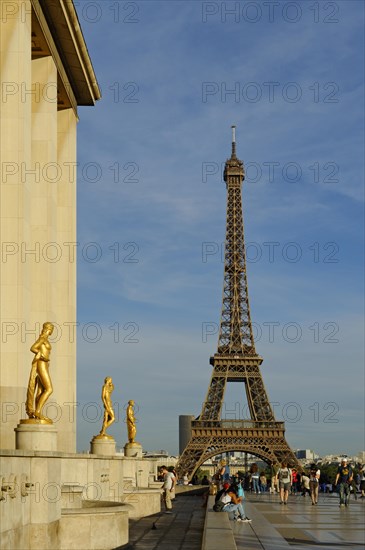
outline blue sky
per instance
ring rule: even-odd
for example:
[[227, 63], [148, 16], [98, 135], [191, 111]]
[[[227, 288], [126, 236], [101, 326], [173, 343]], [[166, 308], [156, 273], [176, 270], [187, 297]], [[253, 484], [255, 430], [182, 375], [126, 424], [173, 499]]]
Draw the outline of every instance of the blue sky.
[[[246, 165], [247, 177], [242, 187], [251, 315], [255, 324], [257, 352], [263, 356], [262, 376], [278, 420], [285, 419], [287, 440], [295, 448], [311, 448], [321, 454], [335, 452], [356, 453], [364, 448], [363, 285], [364, 266], [363, 67], [363, 2], [280, 2], [276, 5], [259, 2], [150, 1], [128, 2], [76, 2], [79, 18], [104, 98], [93, 108], [80, 108], [78, 134], [78, 238], [81, 250], [78, 262], [78, 402], [78, 449], [88, 449], [90, 438], [99, 431], [101, 423], [97, 406], [104, 376], [112, 376], [115, 387], [113, 398], [120, 418], [109, 430], [121, 447], [127, 440], [124, 408], [130, 398], [137, 403], [138, 439], [147, 450], [164, 449], [178, 453], [178, 415], [199, 414], [211, 378], [210, 356], [216, 352], [223, 277], [221, 247], [225, 237], [226, 193], [221, 167], [230, 153], [230, 124], [237, 124], [237, 153]], [[229, 418], [245, 411], [246, 397], [241, 384], [229, 384], [223, 409]]]

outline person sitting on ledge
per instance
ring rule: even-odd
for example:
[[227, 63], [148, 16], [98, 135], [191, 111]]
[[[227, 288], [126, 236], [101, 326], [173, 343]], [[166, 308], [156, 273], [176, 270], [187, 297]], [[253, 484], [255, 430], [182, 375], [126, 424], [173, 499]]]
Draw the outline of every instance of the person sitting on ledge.
[[247, 516], [246, 518], [244, 510], [242, 503], [242, 497], [237, 497], [237, 488], [233, 485], [228, 484], [230, 483], [225, 483], [222, 490], [217, 493], [215, 501], [214, 510], [220, 512], [234, 512], [234, 521], [245, 522], [252, 522]]

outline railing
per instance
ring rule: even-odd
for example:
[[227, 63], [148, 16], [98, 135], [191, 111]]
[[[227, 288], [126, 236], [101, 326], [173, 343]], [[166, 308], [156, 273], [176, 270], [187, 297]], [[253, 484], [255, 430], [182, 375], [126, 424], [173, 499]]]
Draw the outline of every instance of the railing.
[[192, 421], [192, 428], [198, 428], [231, 429], [241, 430], [254, 429], [271, 429], [284, 430], [285, 426], [284, 422], [270, 421], [262, 421], [240, 420], [229, 420], [226, 419], [217, 421], [203, 420], [198, 420]]

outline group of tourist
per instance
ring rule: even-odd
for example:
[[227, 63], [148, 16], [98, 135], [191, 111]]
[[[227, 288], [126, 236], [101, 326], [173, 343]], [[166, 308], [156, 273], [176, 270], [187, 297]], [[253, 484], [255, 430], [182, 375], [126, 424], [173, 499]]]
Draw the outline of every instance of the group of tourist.
[[[309, 493], [312, 506], [317, 506], [320, 486], [321, 471], [315, 463], [311, 464], [309, 470], [300, 471], [295, 468], [290, 468], [287, 462], [283, 461], [280, 467], [269, 483], [263, 471], [260, 474], [256, 463], [252, 465], [248, 474], [242, 478], [224, 476], [223, 470], [218, 470], [213, 479], [214, 484], [220, 483], [221, 489], [216, 493], [214, 511], [221, 511], [234, 512], [234, 520], [239, 521], [251, 521], [246, 517], [243, 506], [244, 492], [245, 488], [256, 494], [264, 493], [270, 485], [270, 492], [274, 493], [278, 492], [280, 496], [280, 505], [287, 505], [289, 494], [296, 495], [300, 493], [304, 498]], [[360, 498], [365, 498], [365, 464], [358, 469], [355, 482], [352, 466], [348, 464], [347, 458], [343, 458], [338, 468], [334, 481], [334, 485], [339, 495], [339, 504], [340, 508], [348, 506], [351, 490], [354, 491], [355, 498], [357, 498], [356, 491], [362, 492]]]
[[[304, 497], [309, 493], [313, 507], [317, 505], [320, 486], [321, 471], [314, 462], [307, 471], [299, 471], [295, 468], [290, 468], [284, 460], [275, 475], [268, 481], [264, 472], [260, 473], [257, 464], [252, 465], [248, 474], [244, 477], [230, 476], [225, 465], [219, 469], [213, 477], [212, 486], [216, 489], [214, 511], [232, 512], [234, 521], [251, 522], [244, 512], [245, 489], [251, 491], [256, 494], [265, 493], [269, 487], [271, 493], [280, 493], [280, 504], [287, 505], [289, 494], [296, 495], [300, 493]], [[355, 480], [352, 467], [344, 456], [338, 467], [334, 483], [339, 496], [340, 508], [348, 506], [352, 487], [356, 498], [356, 490], [361, 492], [360, 498], [365, 498], [365, 464], [359, 468]], [[161, 466], [159, 479], [163, 482], [162, 488], [165, 507], [165, 513], [172, 513], [172, 501], [175, 497], [175, 490], [178, 480], [177, 474], [173, 467]], [[199, 484], [206, 485], [211, 484], [206, 474]], [[182, 481], [185, 486], [189, 483], [189, 479], [186, 473]]]
[[[324, 492], [332, 492], [334, 486], [336, 491], [341, 496], [340, 505], [345, 505], [352, 490], [357, 500], [357, 492], [361, 492], [360, 498], [365, 498], [365, 465], [359, 466], [355, 475], [352, 468], [348, 463], [348, 459], [344, 457], [339, 465], [333, 484], [324, 483], [320, 484], [321, 472], [316, 463], [312, 463], [308, 471], [305, 470], [299, 471], [295, 468], [288, 468], [287, 463], [283, 463], [274, 477], [268, 482], [270, 492], [274, 493], [278, 492], [281, 496], [281, 503], [285, 505], [288, 499], [289, 493], [293, 495], [301, 494], [304, 498], [307, 494], [311, 496], [312, 505], [318, 504], [318, 496], [320, 489]], [[254, 481], [251, 484], [251, 490], [257, 493], [256, 485]], [[252, 465], [250, 472], [255, 472], [256, 465]]]
[[[351, 490], [352, 489], [354, 493], [355, 499], [357, 499], [357, 490], [361, 491], [361, 498], [364, 498], [365, 494], [365, 464], [360, 468], [357, 477], [359, 481], [358, 485], [355, 483], [353, 470], [346, 457], [344, 457], [338, 467], [334, 483], [335, 488], [339, 495], [340, 507], [348, 507]], [[312, 505], [316, 505], [318, 503], [318, 499], [320, 475], [321, 473], [316, 464], [312, 464], [308, 476], [304, 473], [300, 476], [302, 477], [304, 490], [302, 494], [304, 496], [308, 490], [312, 500]]]

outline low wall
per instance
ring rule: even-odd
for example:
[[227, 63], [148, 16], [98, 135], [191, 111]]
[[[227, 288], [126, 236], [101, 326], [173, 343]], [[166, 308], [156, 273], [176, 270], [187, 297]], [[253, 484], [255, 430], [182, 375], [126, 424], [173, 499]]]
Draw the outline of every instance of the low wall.
[[68, 509], [63, 511], [59, 524], [59, 550], [86, 550], [113, 549], [125, 544], [128, 542], [128, 521], [129, 513], [123, 505], [119, 506], [115, 506], [108, 504], [108, 506], [96, 507], [91, 507], [80, 509]]
[[209, 491], [209, 486], [201, 485], [186, 485], [188, 486], [181, 485], [177, 485], [175, 489], [176, 494], [183, 494], [200, 495], [204, 494], [204, 493]]
[[228, 513], [224, 512], [213, 512], [213, 506], [215, 498], [214, 496], [209, 496], [207, 503], [206, 513], [203, 536], [202, 546], [202, 550], [237, 550], [237, 549], [232, 530]]
[[124, 493], [121, 499], [123, 503], [130, 505], [129, 517], [136, 519], [158, 513], [161, 511], [161, 491], [154, 489], [137, 489], [128, 493]]
[[[102, 504], [103, 512], [98, 512], [98, 522], [108, 526], [109, 533], [104, 546], [99, 547], [108, 550], [119, 545], [109, 546], [109, 538], [115, 540], [123, 539], [123, 544], [128, 541], [128, 514], [132, 517], [140, 517], [160, 512], [160, 491], [148, 489], [149, 481], [156, 472], [156, 460], [128, 458], [122, 456], [100, 457], [95, 455], [46, 452], [10, 451], [0, 451], [0, 507], [0, 550], [46, 550], [50, 548], [58, 550], [67, 549], [62, 540], [71, 540], [67, 533], [73, 522], [74, 506], [80, 510], [84, 503], [95, 501], [130, 505], [123, 521], [119, 522], [116, 517], [120, 517], [121, 509], [107, 512]], [[83, 525], [92, 523], [90, 510], [81, 512]], [[77, 548], [82, 548], [78, 543]]]

